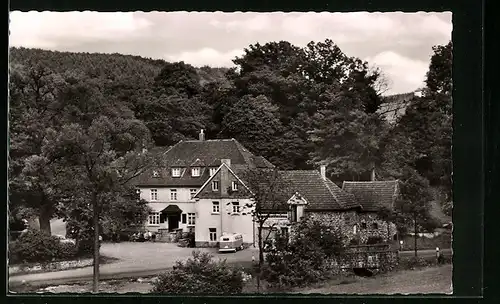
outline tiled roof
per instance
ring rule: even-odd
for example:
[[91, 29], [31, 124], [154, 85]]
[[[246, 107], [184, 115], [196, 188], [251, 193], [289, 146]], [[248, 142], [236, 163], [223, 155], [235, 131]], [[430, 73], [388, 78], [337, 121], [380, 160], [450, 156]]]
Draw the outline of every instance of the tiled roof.
[[285, 182], [288, 185], [290, 193], [290, 197], [296, 192], [302, 195], [308, 201], [309, 205], [306, 206], [306, 210], [312, 211], [315, 210], [330, 211], [345, 210], [360, 207], [355, 201], [353, 196], [343, 192], [340, 188], [328, 179], [324, 180], [318, 171], [314, 170], [292, 170], [290, 171], [280, 171]]
[[205, 165], [205, 163], [199, 159], [197, 158], [194, 162], [189, 165], [192, 167], [204, 167]]
[[356, 200], [353, 194], [344, 191], [338, 186], [329, 179], [326, 179], [326, 184], [329, 189], [337, 199], [338, 202], [343, 205], [344, 208], [347, 209], [360, 207], [360, 205]]
[[[195, 140], [181, 141], [176, 144], [163, 153], [160, 168], [152, 168], [139, 177], [136, 184], [140, 186], [201, 186], [209, 177], [209, 170], [202, 170], [200, 177], [192, 177], [190, 170], [182, 170], [180, 177], [172, 177], [170, 171], [173, 166], [182, 167], [186, 168], [192, 166], [219, 166], [221, 163], [221, 159], [231, 159], [231, 168], [248, 167], [252, 168], [259, 167], [272, 167], [274, 166], [262, 157], [255, 156], [234, 139], [221, 139], [219, 140]], [[160, 177], [154, 178], [152, 172], [154, 170], [160, 171]]]
[[261, 156], [253, 156], [252, 160], [256, 167], [259, 168], [271, 168], [275, 166], [268, 161], [268, 160]]
[[382, 207], [392, 208], [398, 192], [398, 183], [397, 179], [392, 181], [378, 181], [356, 182], [352, 182], [344, 181], [342, 189], [346, 192], [353, 194], [357, 202], [362, 205], [363, 211], [377, 212]]

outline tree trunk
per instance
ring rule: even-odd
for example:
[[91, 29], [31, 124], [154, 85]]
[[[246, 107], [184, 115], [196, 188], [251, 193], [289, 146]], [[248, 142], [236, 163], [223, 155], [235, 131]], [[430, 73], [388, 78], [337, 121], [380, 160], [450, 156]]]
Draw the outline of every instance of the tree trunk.
[[388, 237], [387, 242], [390, 243], [393, 241], [390, 231], [390, 224], [392, 224], [388, 221], [386, 221], [387, 227]]
[[258, 232], [259, 255], [258, 267], [257, 282], [257, 291], [260, 292], [260, 280], [261, 276], [262, 264], [264, 260], [264, 256], [263, 247], [264, 246], [262, 238], [262, 233], [263, 223], [259, 223]]
[[43, 198], [42, 204], [39, 209], [39, 223], [40, 231], [44, 232], [49, 235], [51, 235], [51, 226], [50, 221], [52, 217], [52, 209], [49, 203], [44, 199]]
[[99, 290], [99, 249], [100, 245], [99, 236], [99, 211], [98, 207], [97, 193], [94, 192], [92, 196], [93, 214], [94, 241], [93, 264], [93, 293], [97, 293]]
[[418, 229], [417, 228], [417, 217], [415, 213], [414, 218], [414, 254], [416, 258], [417, 256], [417, 236], [418, 238], [417, 233]]

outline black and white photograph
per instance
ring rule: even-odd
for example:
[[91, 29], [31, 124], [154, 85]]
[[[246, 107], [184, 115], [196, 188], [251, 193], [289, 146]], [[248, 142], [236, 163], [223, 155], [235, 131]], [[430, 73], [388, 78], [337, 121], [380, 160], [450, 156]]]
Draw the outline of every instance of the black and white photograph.
[[452, 12], [186, 12], [10, 11], [9, 15], [8, 180], [8, 291], [17, 294], [73, 293], [187, 295], [268, 295], [277, 294], [374, 295], [453, 294], [452, 91]]

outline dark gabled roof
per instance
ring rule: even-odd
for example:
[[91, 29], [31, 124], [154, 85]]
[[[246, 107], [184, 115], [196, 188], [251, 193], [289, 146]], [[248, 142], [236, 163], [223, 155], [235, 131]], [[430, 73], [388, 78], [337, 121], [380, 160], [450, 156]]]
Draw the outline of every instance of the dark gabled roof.
[[[193, 166], [201, 167], [208, 166], [218, 167], [221, 163], [221, 159], [230, 159], [232, 168], [246, 167], [245, 168], [275, 167], [262, 157], [258, 157], [254, 155], [234, 139], [219, 139], [217, 140], [195, 140], [181, 141], [166, 150], [161, 157], [161, 162], [160, 169], [154, 168], [142, 175], [137, 180], [136, 185], [141, 186], [201, 186], [209, 178], [209, 174], [208, 170], [202, 170], [200, 177], [192, 177], [190, 170], [185, 169]], [[180, 177], [172, 177], [171, 172], [171, 167], [183, 167]], [[152, 170], [160, 171], [160, 178], [152, 178]]]
[[197, 158], [195, 161], [190, 164], [190, 167], [203, 167], [205, 166], [205, 162], [204, 162]]
[[270, 168], [274, 167], [268, 160], [261, 156], [253, 156], [252, 160], [256, 168]]
[[344, 181], [342, 189], [346, 192], [353, 194], [356, 200], [362, 207], [364, 211], [375, 212], [379, 210], [383, 207], [389, 208], [393, 208], [395, 200], [398, 194], [398, 180], [391, 181], [377, 181], [355, 182]]
[[318, 171], [314, 170], [293, 170], [289, 171], [279, 171], [284, 181], [288, 186], [290, 193], [290, 197], [297, 192], [301, 194], [308, 202], [308, 204], [305, 209], [307, 211], [321, 210], [322, 211], [335, 211], [346, 210], [355, 208], [359, 208], [359, 206], [355, 201], [353, 196], [343, 192], [340, 188], [328, 179], [323, 179]]
[[356, 200], [353, 194], [343, 191], [342, 189], [329, 179], [326, 179], [326, 184], [329, 189], [336, 198], [339, 203], [342, 204], [345, 209], [355, 208], [359, 208], [361, 206], [360, 205]]

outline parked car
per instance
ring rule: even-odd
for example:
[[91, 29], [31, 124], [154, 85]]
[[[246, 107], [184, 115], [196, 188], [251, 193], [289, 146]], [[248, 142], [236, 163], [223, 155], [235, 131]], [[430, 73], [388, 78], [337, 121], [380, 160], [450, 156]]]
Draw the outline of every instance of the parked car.
[[243, 249], [243, 238], [241, 234], [233, 233], [235, 234], [227, 234], [223, 235], [220, 237], [219, 246], [219, 251], [222, 252], [235, 252]]

